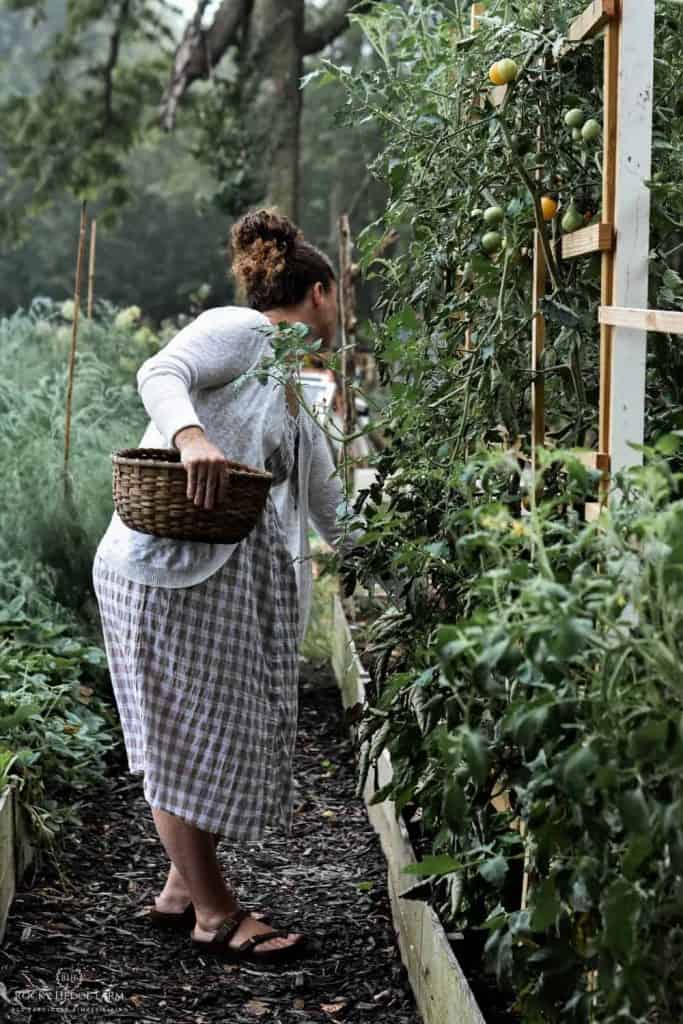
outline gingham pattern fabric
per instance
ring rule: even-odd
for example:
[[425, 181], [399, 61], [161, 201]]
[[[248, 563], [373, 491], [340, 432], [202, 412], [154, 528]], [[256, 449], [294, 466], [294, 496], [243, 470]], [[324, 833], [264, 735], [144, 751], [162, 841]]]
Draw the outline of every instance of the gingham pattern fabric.
[[[291, 833], [293, 806], [292, 764], [298, 717], [298, 600], [295, 570], [273, 500], [269, 497], [257, 524], [221, 567], [201, 583], [188, 587], [158, 587], [127, 580], [97, 554], [93, 566], [93, 579], [115, 699], [119, 712], [130, 772], [143, 774], [143, 790], [146, 801], [208, 831], [239, 842], [261, 839], [267, 826]], [[289, 429], [270, 464], [278, 479], [291, 472], [296, 431]]]

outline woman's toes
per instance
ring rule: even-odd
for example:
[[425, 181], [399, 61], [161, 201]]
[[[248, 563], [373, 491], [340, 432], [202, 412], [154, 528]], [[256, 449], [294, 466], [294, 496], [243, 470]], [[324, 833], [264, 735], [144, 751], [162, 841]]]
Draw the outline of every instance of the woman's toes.
[[285, 946], [289, 946], [300, 940], [301, 933], [287, 933], [287, 936], [274, 938], [260, 944], [256, 947], [255, 952], [264, 951]]

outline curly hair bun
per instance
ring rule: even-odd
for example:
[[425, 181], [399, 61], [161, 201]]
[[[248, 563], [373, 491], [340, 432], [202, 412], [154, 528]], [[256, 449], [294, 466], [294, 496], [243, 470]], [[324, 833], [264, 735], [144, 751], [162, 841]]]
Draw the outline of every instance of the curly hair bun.
[[296, 240], [303, 238], [303, 233], [290, 219], [278, 212], [277, 207], [259, 209], [248, 213], [232, 227], [231, 237], [234, 253], [244, 253], [248, 251], [260, 240], [264, 242], [274, 242], [285, 257], [289, 256], [293, 251]]
[[252, 308], [263, 310], [293, 305], [302, 301], [309, 287], [317, 281], [322, 282], [326, 290], [335, 276], [333, 266], [326, 256], [307, 241], [299, 227], [276, 208], [272, 206], [249, 211], [233, 225], [230, 232], [231, 254], [231, 266], [238, 288]]

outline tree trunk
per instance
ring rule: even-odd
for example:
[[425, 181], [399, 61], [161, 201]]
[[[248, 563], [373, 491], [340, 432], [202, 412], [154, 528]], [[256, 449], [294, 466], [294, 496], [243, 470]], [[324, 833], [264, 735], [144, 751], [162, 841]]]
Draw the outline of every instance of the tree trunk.
[[288, 216], [296, 221], [298, 217], [299, 169], [299, 148], [302, 93], [299, 88], [299, 80], [302, 73], [302, 37], [304, 25], [304, 0], [254, 0], [251, 22], [248, 35], [246, 59], [243, 65], [248, 76], [245, 92], [249, 98], [250, 117], [254, 118], [264, 140], [264, 149], [261, 166], [264, 170], [265, 200], [267, 204], [275, 204]]

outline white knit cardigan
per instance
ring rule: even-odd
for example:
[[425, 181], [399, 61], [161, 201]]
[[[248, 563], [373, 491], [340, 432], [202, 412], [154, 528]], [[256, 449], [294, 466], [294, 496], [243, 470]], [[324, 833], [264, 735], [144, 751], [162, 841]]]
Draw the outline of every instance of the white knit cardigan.
[[[267, 332], [259, 329], [272, 324], [264, 314], [246, 307], [230, 306], [208, 309], [174, 336], [166, 346], [142, 364], [137, 373], [138, 391], [151, 420], [137, 446], [175, 449], [174, 438], [179, 429], [193, 424], [202, 427], [207, 437], [229, 458], [264, 469], [267, 457], [281, 444], [288, 414], [283, 385], [270, 378], [263, 384], [253, 376], [237, 383], [235, 379], [273, 352]], [[346, 549], [354, 544], [363, 531], [343, 532], [336, 510], [344, 505], [343, 490], [322, 428], [300, 407], [298, 415], [300, 432], [297, 494], [293, 491], [291, 478], [270, 489], [295, 567], [299, 592], [299, 640], [303, 640], [310, 615], [312, 578], [308, 532], [309, 520], [328, 544]], [[182, 588], [203, 581], [223, 565], [238, 545], [172, 540], [128, 529], [115, 511], [96, 553], [128, 579], [157, 586]]]

